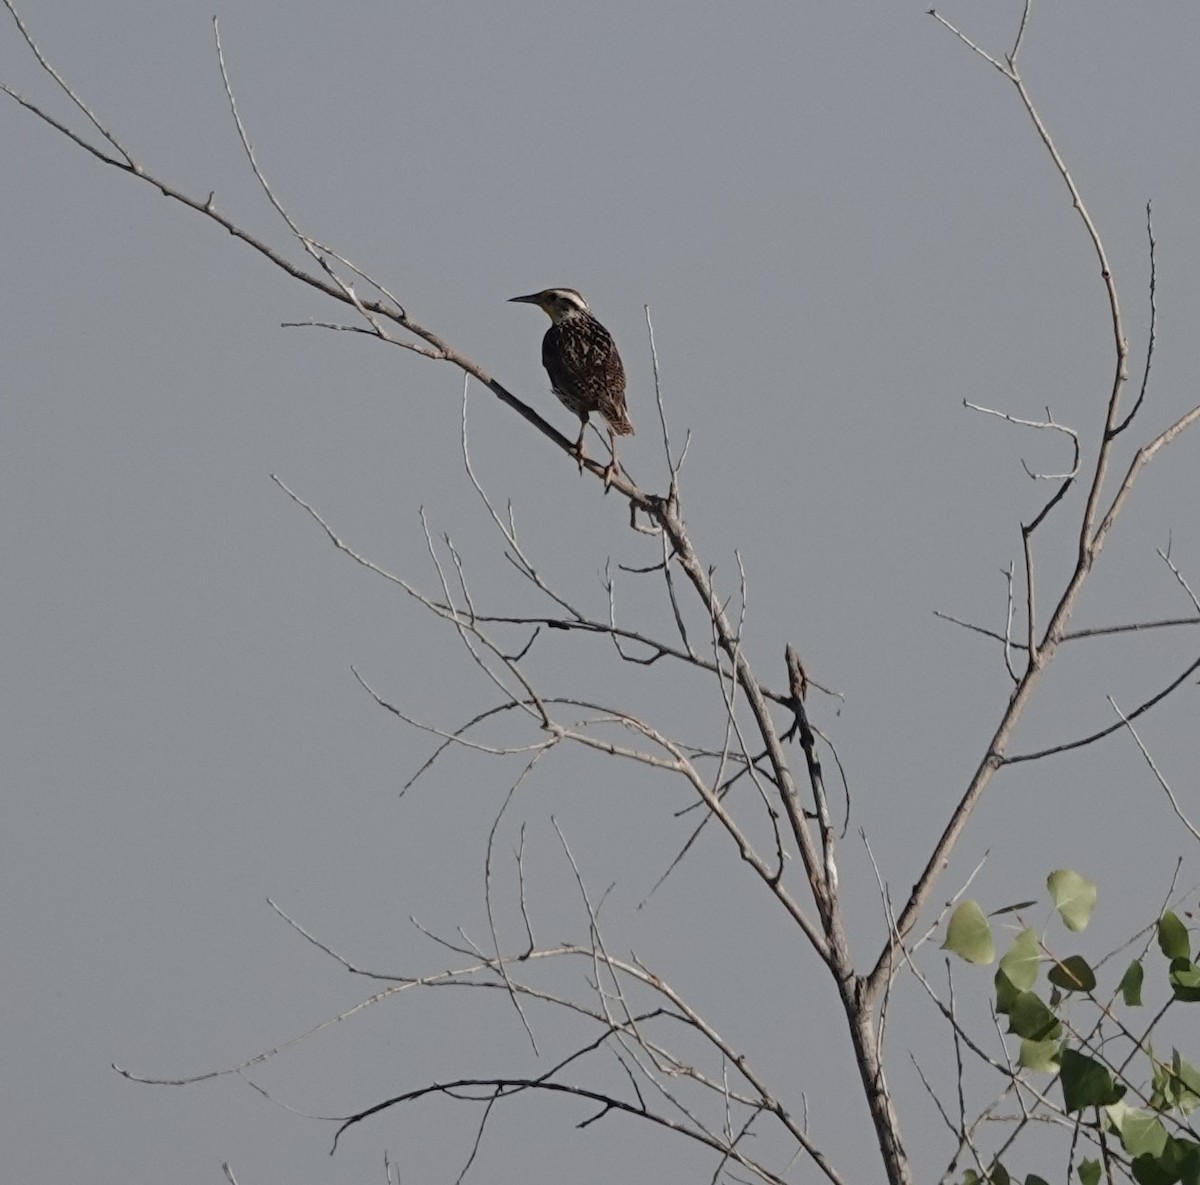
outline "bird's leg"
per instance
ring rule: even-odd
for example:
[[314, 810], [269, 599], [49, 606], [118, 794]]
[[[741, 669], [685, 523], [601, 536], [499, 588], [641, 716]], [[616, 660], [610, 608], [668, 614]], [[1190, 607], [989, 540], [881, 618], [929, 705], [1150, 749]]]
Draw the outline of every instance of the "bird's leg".
[[618, 471], [618, 465], [614, 430], [610, 427], [608, 431], [611, 458], [603, 473], [604, 485], [604, 492], [607, 494]]
[[580, 433], [574, 448], [573, 453], [577, 460], [580, 474], [583, 475], [585, 460], [587, 459], [584, 447], [584, 439], [588, 421], [584, 417], [581, 421], [581, 428]]

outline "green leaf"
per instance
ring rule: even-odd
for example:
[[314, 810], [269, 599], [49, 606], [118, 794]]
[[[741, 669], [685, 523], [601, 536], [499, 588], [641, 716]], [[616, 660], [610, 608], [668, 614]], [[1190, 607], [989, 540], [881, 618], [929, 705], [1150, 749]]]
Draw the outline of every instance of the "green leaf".
[[1177, 1083], [1171, 1067], [1154, 1056], [1152, 1048], [1147, 1048], [1153, 1067], [1151, 1082], [1152, 1090], [1150, 1101], [1150, 1106], [1159, 1111], [1167, 1111], [1174, 1108]]
[[1170, 1067], [1161, 1062], [1156, 1062], [1152, 1080], [1151, 1105], [1163, 1110], [1178, 1109], [1186, 1118], [1200, 1106], [1200, 1073], [1174, 1050]]
[[1073, 955], [1060, 962], [1056, 962], [1049, 972], [1048, 977], [1052, 984], [1069, 992], [1091, 992], [1096, 986], [1096, 978], [1090, 966], [1082, 956]]
[[1061, 1025], [1057, 1018], [1036, 993], [1030, 992], [1021, 992], [1017, 996], [1009, 1013], [1009, 1031], [1032, 1041], [1041, 1041], [1058, 1037], [1061, 1033]]
[[987, 1179], [991, 1185], [1011, 1185], [1011, 1178], [1004, 1166], [999, 1161], [995, 1161], [989, 1170]]
[[1141, 1185], [1176, 1185], [1180, 1178], [1177, 1173], [1164, 1166], [1163, 1162], [1166, 1158], [1160, 1158], [1146, 1153], [1133, 1159], [1131, 1163], [1131, 1170], [1134, 1181]]
[[1028, 1174], [1023, 1185], [1049, 1185], [1049, 1183], [1039, 1176], [1035, 1174]]
[[1078, 873], [1068, 869], [1060, 869], [1050, 874], [1047, 880], [1053, 903], [1066, 926], [1073, 932], [1082, 931], [1087, 925], [1096, 902], [1097, 894], [1096, 886]]
[[1172, 1066], [1173, 1076], [1177, 1084], [1175, 1104], [1186, 1118], [1200, 1105], [1200, 1072], [1188, 1062], [1184, 1061], [1177, 1050], [1173, 1051]]
[[1173, 1050], [1173, 1070], [1177, 1078], [1189, 1089], [1200, 1095], [1200, 1071], [1189, 1063], [1183, 1060], [1178, 1051]]
[[1128, 1006], [1141, 1006], [1142, 1002], [1141, 990], [1144, 977], [1144, 971], [1140, 960], [1134, 960], [1130, 964], [1120, 982], [1119, 986], [1124, 1002]]
[[1029, 900], [1015, 903], [995, 909], [987, 916], [995, 918], [1010, 913], [1016, 913], [1037, 905], [1037, 900]]
[[997, 969], [994, 978], [994, 983], [996, 991], [996, 1011], [1004, 1016], [1008, 1014], [1020, 993], [1020, 989], [1015, 986], [1002, 967]]
[[1098, 1161], [1089, 1159], [1081, 1162], [1078, 1172], [1081, 1185], [1099, 1185], [1101, 1178], [1101, 1167]]
[[995, 958], [994, 943], [990, 927], [979, 905], [974, 900], [965, 900], [955, 910], [950, 919], [942, 949], [948, 949], [966, 961], [975, 964], [990, 964]]
[[1177, 1170], [1183, 1185], [1200, 1185], [1200, 1144], [1195, 1141], [1176, 1138], [1172, 1140], [1168, 1151], [1174, 1153], [1171, 1166]]
[[1123, 1148], [1133, 1157], [1145, 1154], [1157, 1157], [1164, 1151], [1168, 1137], [1167, 1132], [1158, 1116], [1152, 1112], [1141, 1109], [1128, 1107], [1122, 1100], [1105, 1108], [1109, 1120], [1120, 1136]]
[[1032, 930], [1027, 928], [1021, 931], [1000, 961], [1000, 967], [1014, 987], [1020, 990], [1027, 990], [1032, 987], [1036, 980], [1040, 958], [1040, 951], [1036, 936]]
[[1169, 976], [1175, 998], [1182, 1002], [1200, 1002], [1200, 968], [1185, 958], [1177, 958], [1171, 960]]
[[1018, 1061], [1019, 1065], [1032, 1071], [1057, 1072], [1060, 1067], [1061, 1044], [1058, 1040], [1052, 1039], [1037, 1041], [1022, 1039]]
[[1131, 1165], [1134, 1178], [1141, 1185], [1174, 1185], [1177, 1181], [1187, 1185], [1197, 1185], [1200, 1181], [1200, 1146], [1194, 1140], [1171, 1138], [1160, 1156], [1156, 1158], [1145, 1155], [1135, 1158]]
[[1100, 1063], [1074, 1050], [1068, 1049], [1063, 1052], [1060, 1079], [1063, 1091], [1065, 1109], [1070, 1113], [1075, 1112], [1089, 1106], [1107, 1106], [1120, 1101], [1125, 1092], [1125, 1087], [1115, 1084], [1108, 1070]]
[[1162, 953], [1170, 959], [1190, 960], [1190, 950], [1187, 928], [1173, 912], [1166, 911], [1159, 920], [1157, 930], [1158, 944]]

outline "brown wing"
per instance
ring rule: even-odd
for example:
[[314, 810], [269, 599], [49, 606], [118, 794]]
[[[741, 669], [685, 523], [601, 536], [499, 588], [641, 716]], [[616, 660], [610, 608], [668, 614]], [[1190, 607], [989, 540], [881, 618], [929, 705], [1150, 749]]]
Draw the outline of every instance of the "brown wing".
[[578, 317], [551, 325], [543, 340], [543, 362], [551, 381], [552, 388], [567, 408], [584, 420], [589, 412], [597, 412], [603, 416], [617, 434], [624, 435], [634, 432], [625, 408], [625, 374], [618, 351], [609, 332], [593, 317]]
[[634, 429], [627, 412], [625, 394], [626, 379], [623, 365], [615, 344], [608, 332], [601, 327], [607, 346], [603, 360], [603, 370], [605, 375], [604, 396], [598, 408], [599, 411], [617, 435], [633, 435]]

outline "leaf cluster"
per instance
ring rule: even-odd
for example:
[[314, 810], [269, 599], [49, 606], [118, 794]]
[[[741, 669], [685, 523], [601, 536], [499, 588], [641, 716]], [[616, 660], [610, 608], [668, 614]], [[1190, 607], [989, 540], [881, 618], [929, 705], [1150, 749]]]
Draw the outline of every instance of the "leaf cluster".
[[[1154, 1053], [1153, 1036], [1173, 1006], [1200, 1002], [1200, 970], [1187, 926], [1176, 913], [1166, 909], [1148, 931], [1154, 938], [1126, 967], [1109, 994], [1102, 993], [1096, 967], [1081, 953], [1055, 953], [1044, 935], [1023, 924], [1000, 959], [994, 977], [994, 1016], [1007, 1019], [1007, 1032], [1019, 1040], [1012, 1081], [1037, 1101], [1022, 1108], [1027, 1121], [1040, 1107], [1073, 1131], [1067, 1177], [1086, 1185], [1128, 1179], [1142, 1185], [1200, 1185], [1200, 1135], [1190, 1118], [1200, 1106], [1200, 1071], [1175, 1047], [1167, 1061]], [[984, 965], [995, 961], [996, 944], [991, 921], [976, 901], [960, 902], [949, 920], [943, 947], [968, 963]], [[1097, 899], [1096, 885], [1075, 871], [1061, 869], [1046, 878], [1053, 911], [1070, 934], [1082, 933], [1090, 921]], [[1144, 1007], [1143, 990], [1149, 972], [1167, 989], [1165, 1003], [1139, 1029], [1134, 1010]], [[1016, 1181], [998, 1156], [986, 1169], [966, 1171], [962, 1185]], [[1062, 1101], [1055, 1103], [1048, 1087], [1036, 1083], [1037, 1074], [1055, 1074]], [[1024, 902], [995, 911], [991, 916], [1019, 914], [1035, 902]], [[1075, 1151], [1082, 1140], [1096, 1152], [1075, 1162]], [[1031, 1172], [1023, 1178], [1025, 1185], [1046, 1185], [1048, 1179]]]

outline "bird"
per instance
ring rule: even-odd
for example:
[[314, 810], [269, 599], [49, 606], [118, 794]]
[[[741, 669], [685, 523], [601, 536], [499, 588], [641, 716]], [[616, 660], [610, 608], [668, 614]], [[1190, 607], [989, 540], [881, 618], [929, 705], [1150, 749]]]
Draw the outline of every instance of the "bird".
[[626, 410], [624, 369], [613, 336], [592, 314], [588, 303], [577, 290], [570, 288], [549, 288], [535, 293], [511, 298], [511, 302], [536, 304], [551, 318], [551, 324], [542, 341], [542, 361], [550, 379], [552, 390], [563, 405], [581, 420], [580, 434], [573, 450], [582, 474], [585, 458], [584, 437], [590, 414], [596, 412], [605, 420], [608, 429], [611, 460], [603, 472], [606, 493], [618, 470], [615, 435], [633, 435], [634, 429]]

